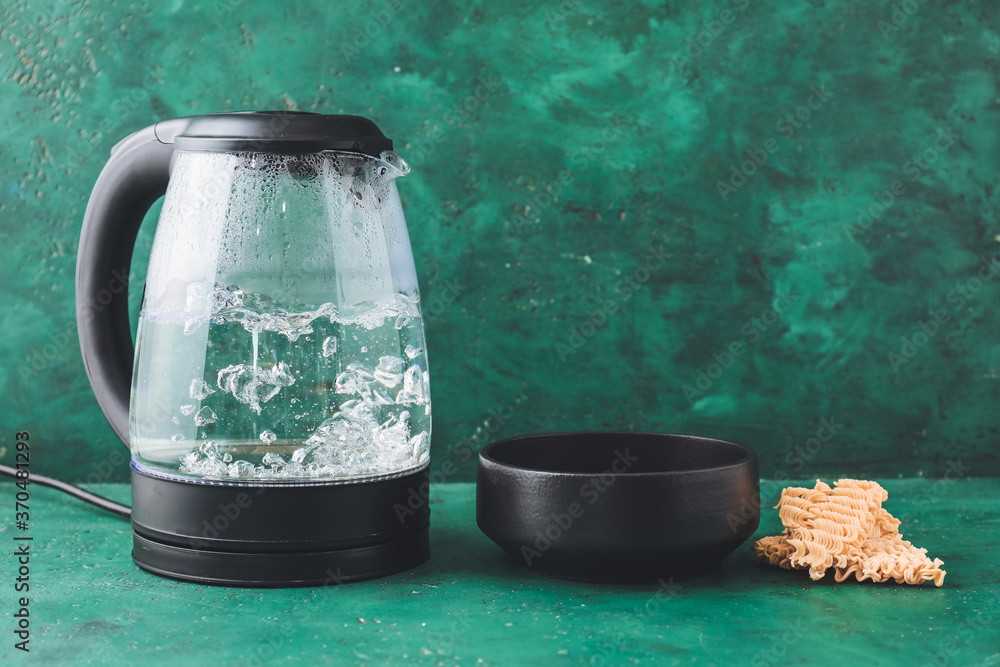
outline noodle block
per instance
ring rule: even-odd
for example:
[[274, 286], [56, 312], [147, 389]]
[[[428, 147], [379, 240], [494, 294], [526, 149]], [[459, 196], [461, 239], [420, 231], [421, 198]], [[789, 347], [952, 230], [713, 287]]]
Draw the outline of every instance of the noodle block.
[[841, 478], [831, 487], [819, 480], [813, 489], [790, 487], [783, 490], [777, 507], [784, 529], [780, 535], [762, 538], [754, 543], [753, 550], [756, 555], [771, 564], [785, 569], [807, 570], [812, 581], [822, 579], [828, 570], [833, 570], [835, 581], [841, 582], [852, 576], [859, 581], [894, 582], [918, 585], [930, 580], [940, 588], [946, 574], [939, 559], [930, 560], [925, 549], [920, 549], [903, 539], [898, 530], [900, 522], [881, 506], [889, 495], [877, 482]]

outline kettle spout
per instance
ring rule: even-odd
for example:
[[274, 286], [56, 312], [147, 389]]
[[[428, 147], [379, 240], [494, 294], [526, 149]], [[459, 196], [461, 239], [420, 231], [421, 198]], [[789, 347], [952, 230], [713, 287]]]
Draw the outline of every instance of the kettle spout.
[[410, 171], [410, 165], [399, 155], [391, 150], [386, 150], [381, 153], [374, 168], [378, 178], [383, 178], [390, 180], [407, 175]]

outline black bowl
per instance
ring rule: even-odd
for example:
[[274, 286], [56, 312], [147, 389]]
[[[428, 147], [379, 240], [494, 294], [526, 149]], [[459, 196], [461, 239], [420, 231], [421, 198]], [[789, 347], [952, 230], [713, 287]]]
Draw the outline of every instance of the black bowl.
[[752, 449], [726, 441], [684, 435], [588, 432], [522, 436], [493, 443], [480, 452], [477, 485], [477, 522], [481, 530], [523, 566], [541, 574], [573, 580], [612, 583], [638, 583], [703, 575], [721, 567], [722, 560], [753, 534], [759, 523], [758, 460]]

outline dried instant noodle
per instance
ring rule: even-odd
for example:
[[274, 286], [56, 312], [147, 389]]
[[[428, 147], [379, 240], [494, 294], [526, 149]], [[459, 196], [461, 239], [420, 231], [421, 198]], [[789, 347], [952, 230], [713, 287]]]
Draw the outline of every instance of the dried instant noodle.
[[917, 549], [898, 532], [899, 522], [881, 506], [888, 496], [884, 488], [872, 481], [841, 479], [832, 488], [818, 479], [814, 489], [791, 487], [783, 489], [777, 508], [785, 530], [779, 535], [762, 538], [753, 544], [754, 553], [771, 564], [787, 569], [807, 569], [812, 580], [821, 579], [829, 569], [833, 568], [835, 580], [840, 583], [852, 575], [859, 581], [869, 580], [879, 582], [893, 580], [898, 583], [917, 584], [932, 580], [936, 586], [941, 586], [946, 572], [941, 569], [942, 560], [927, 558], [925, 549]]

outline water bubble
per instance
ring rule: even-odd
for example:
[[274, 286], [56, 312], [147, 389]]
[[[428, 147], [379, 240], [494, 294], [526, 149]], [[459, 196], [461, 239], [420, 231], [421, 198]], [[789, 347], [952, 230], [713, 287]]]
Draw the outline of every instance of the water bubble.
[[360, 361], [352, 361], [347, 365], [347, 369], [356, 372], [361, 377], [367, 381], [370, 381], [374, 379], [373, 373]]
[[272, 452], [267, 452], [262, 459], [262, 464], [265, 466], [278, 467], [282, 467], [286, 465], [285, 460], [279, 455]]
[[415, 348], [412, 344], [407, 344], [405, 348], [404, 352], [408, 359], [414, 359], [422, 353], [422, 348]]
[[259, 437], [261, 441], [268, 445], [274, 442], [277, 438], [276, 434], [269, 430], [265, 430], [260, 433]]
[[351, 394], [360, 392], [363, 387], [367, 386], [362, 376], [355, 370], [350, 368], [338, 375], [335, 381], [335, 389], [337, 394]]
[[229, 465], [227, 470], [229, 477], [250, 477], [254, 476], [256, 469], [252, 463], [244, 460], [238, 460]]
[[189, 416], [193, 413], [195, 409], [194, 405], [187, 404], [180, 406], [179, 410], [181, 414], [185, 416]]
[[410, 438], [409, 444], [413, 452], [414, 457], [419, 463], [429, 457], [429, 445], [430, 438], [428, 432], [422, 432]]
[[260, 415], [262, 408], [261, 404], [267, 402], [280, 392], [280, 388], [293, 385], [295, 380], [285, 363], [279, 361], [272, 369], [245, 364], [231, 365], [219, 371], [217, 379], [219, 388], [225, 392], [231, 394], [239, 401], [248, 405]]
[[378, 364], [373, 373], [374, 378], [379, 382], [389, 388], [395, 387], [399, 383], [403, 376], [404, 363], [400, 357], [390, 356], [381, 356]]
[[393, 402], [384, 390], [374, 385], [367, 387], [368, 391], [362, 391], [362, 397], [364, 401], [372, 407], [375, 408], [382, 406], [391, 405]]
[[292, 462], [300, 464], [304, 462], [305, 458], [316, 449], [317, 449], [318, 445], [314, 444], [297, 449], [292, 455]]
[[232, 462], [232, 455], [227, 452], [228, 453], [224, 453], [222, 458], [223, 462], [228, 463]]
[[396, 403], [407, 405], [422, 405], [428, 402], [429, 399], [421, 369], [418, 364], [408, 367], [403, 377], [403, 385], [396, 398]]
[[201, 444], [198, 449], [198, 453], [203, 456], [211, 459], [218, 458], [218, 451], [217, 442], [213, 440], [208, 440]]
[[190, 397], [197, 400], [204, 400], [209, 395], [215, 392], [215, 390], [211, 388], [203, 378], [195, 378], [191, 383], [189, 391]]
[[218, 478], [227, 477], [229, 473], [228, 466], [221, 460], [214, 456], [206, 457], [201, 456], [198, 452], [190, 452], [182, 458], [182, 462], [181, 469], [187, 472], [191, 472], [209, 477], [214, 477]]
[[209, 407], [205, 406], [195, 414], [195, 422], [196, 426], [204, 426], [217, 422], [217, 417], [213, 410]]
[[332, 336], [327, 338], [323, 341], [322, 348], [322, 355], [325, 357], [329, 357], [335, 354], [337, 350], [338, 339]]

